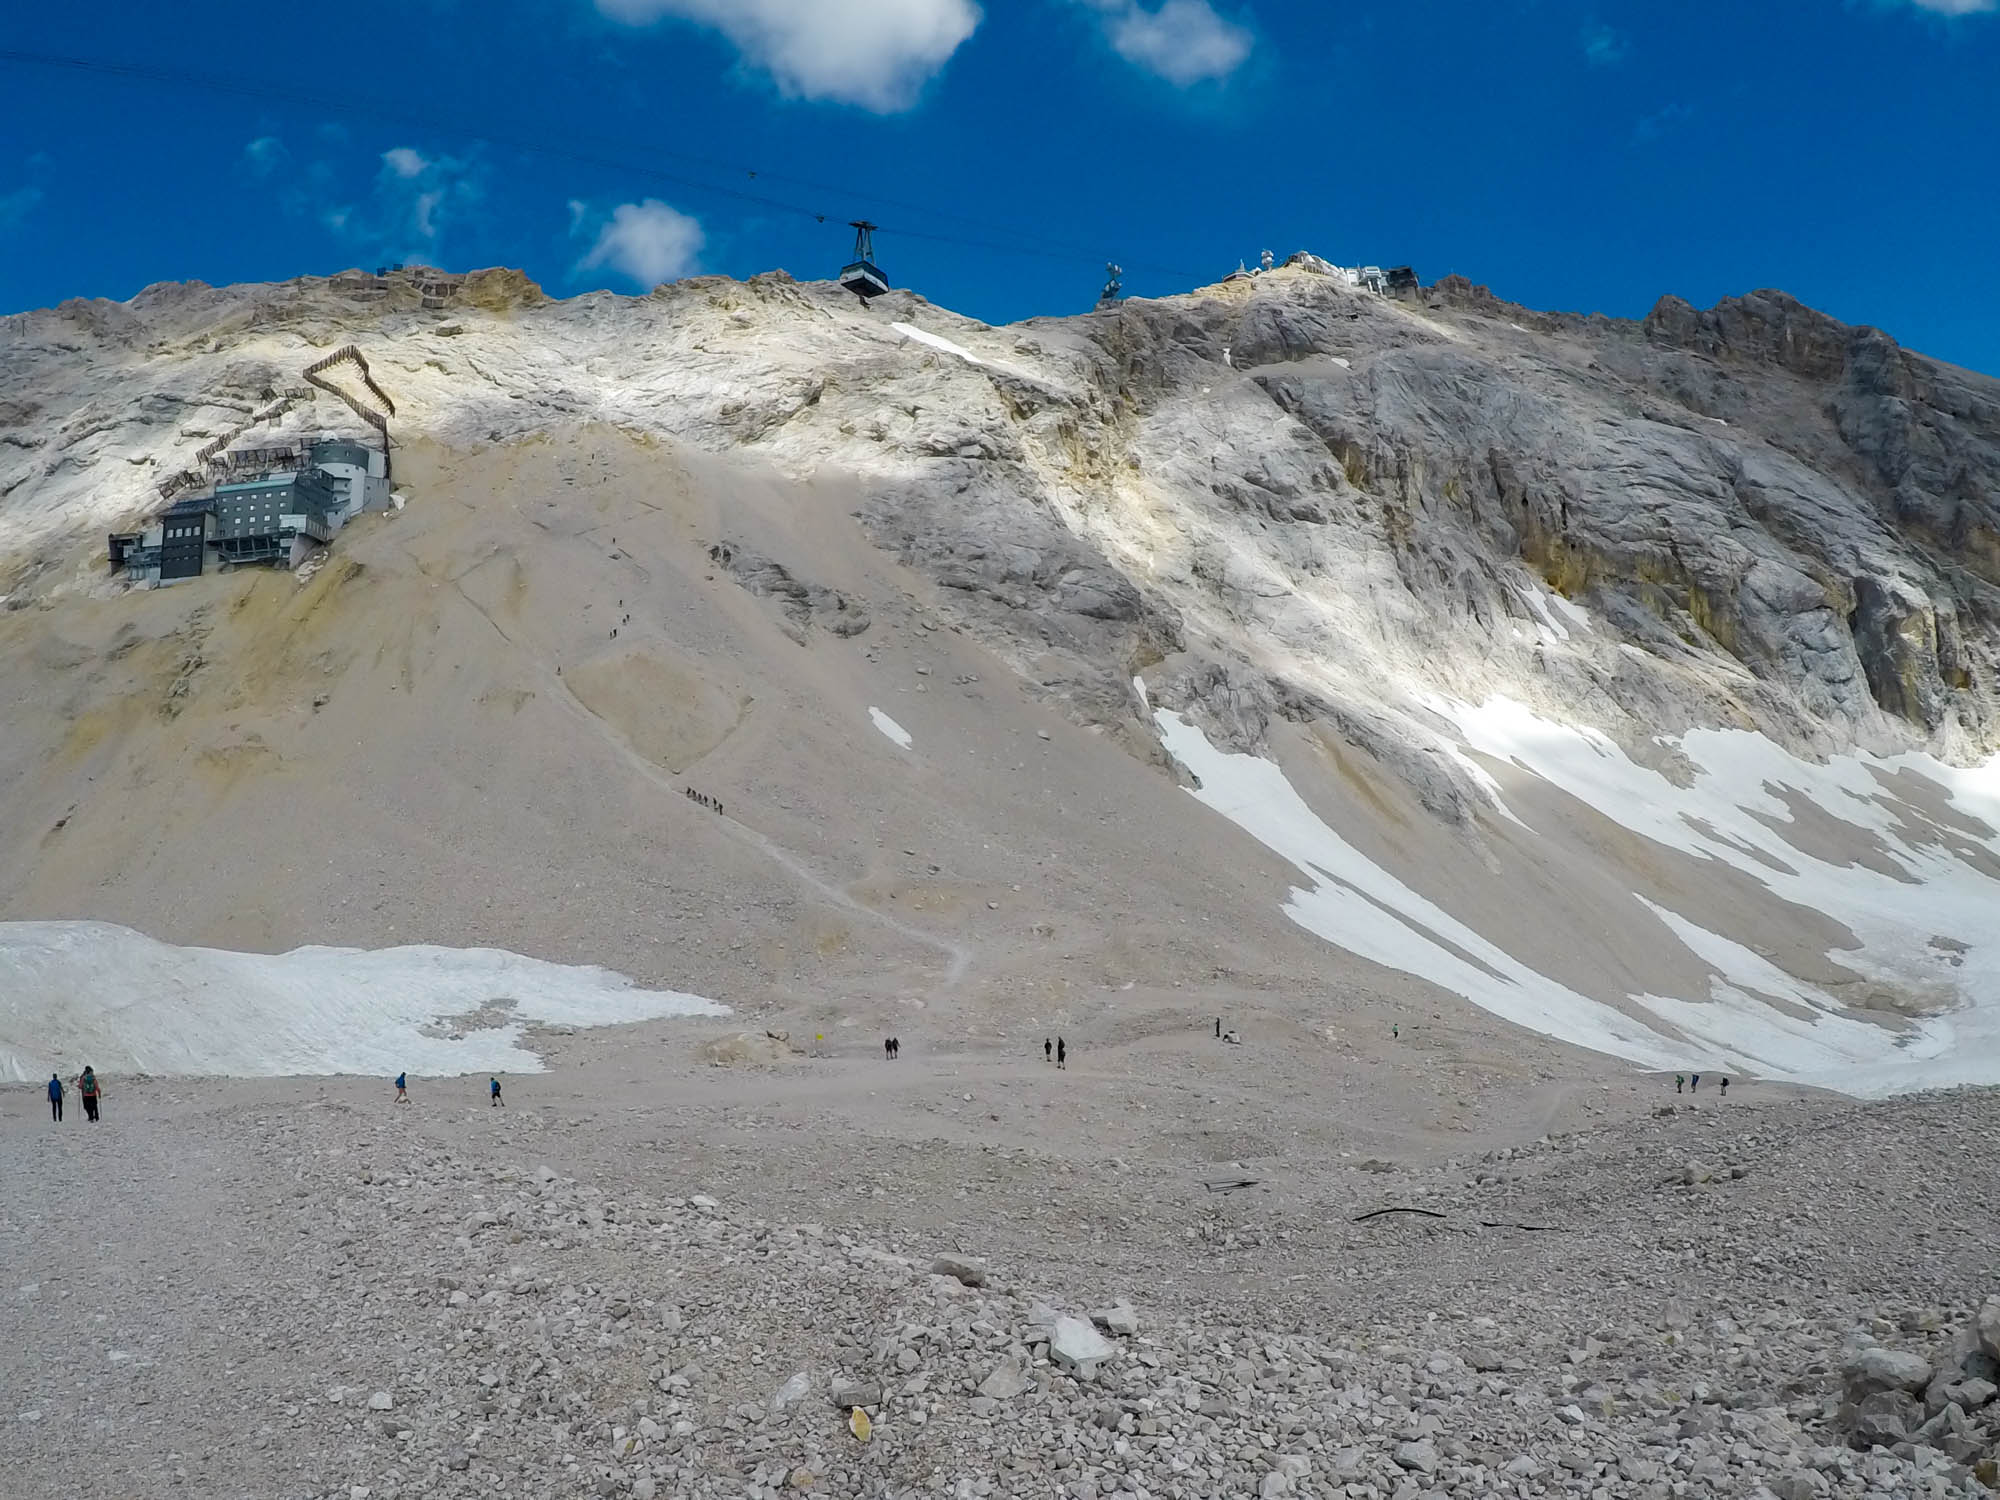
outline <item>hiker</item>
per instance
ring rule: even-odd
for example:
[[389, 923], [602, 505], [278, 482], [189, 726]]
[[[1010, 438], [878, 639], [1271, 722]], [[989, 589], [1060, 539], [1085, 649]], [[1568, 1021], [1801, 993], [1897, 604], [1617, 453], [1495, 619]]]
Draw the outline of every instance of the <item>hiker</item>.
[[1729, 1084], [1729, 1078], [1725, 1075], [1720, 1080], [1720, 1088], [1722, 1096], [1725, 1098]]
[[1058, 1036], [1056, 1043], [1056, 1066], [1060, 1069], [1066, 1069], [1066, 1041]]
[[492, 1107], [504, 1107], [501, 1084], [496, 1075], [489, 1078], [489, 1088]]
[[79, 1094], [82, 1098], [88, 1121], [95, 1122], [99, 1121], [99, 1105], [101, 1090], [99, 1082], [92, 1068], [86, 1065], [76, 1082]]
[[1220, 1039], [1222, 1032], [1220, 1017], [1218, 1015], [1214, 1021], [1214, 1034], [1216, 1039]]
[[1053, 1041], [1045, 1036], [1044, 1047], [1045, 1063], [1052, 1062], [1053, 1058]]
[[900, 1037], [891, 1037], [890, 1044], [892, 1060], [899, 1060], [900, 1054]]
[[885, 1037], [883, 1045], [884, 1047], [885, 1060], [893, 1059], [894, 1047], [893, 1040], [889, 1038]]
[[1400, 1032], [1399, 1029], [1399, 1024], [1392, 1023], [1392, 1039], [1399, 1039]]
[[1685, 1075], [1678, 1073], [1674, 1077], [1675, 1086], [1677, 1095], [1682, 1094], [1684, 1090], [1685, 1082]]
[[1690, 1092], [1698, 1091], [1700, 1076], [1699, 1072], [1691, 1075]]
[[399, 1073], [395, 1080], [396, 1096], [396, 1102], [409, 1102], [406, 1083], [406, 1073]]
[[52, 1073], [47, 1088], [47, 1095], [51, 1105], [53, 1122], [60, 1123], [63, 1117], [64, 1088], [58, 1074]]

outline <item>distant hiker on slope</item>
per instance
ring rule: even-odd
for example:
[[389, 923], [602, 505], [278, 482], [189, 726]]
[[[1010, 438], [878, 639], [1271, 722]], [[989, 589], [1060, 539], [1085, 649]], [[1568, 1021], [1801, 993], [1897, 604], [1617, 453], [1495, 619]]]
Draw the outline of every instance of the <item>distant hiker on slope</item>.
[[1699, 1072], [1691, 1075], [1690, 1092], [1698, 1091], [1700, 1076]]
[[892, 1039], [884, 1037], [884, 1049], [885, 1061], [893, 1057], [894, 1048]]
[[1056, 1043], [1056, 1066], [1060, 1069], [1066, 1069], [1066, 1057], [1067, 1053], [1066, 1042], [1063, 1038], [1058, 1037]]
[[1674, 1078], [1677, 1096], [1683, 1093], [1686, 1080], [1683, 1074], [1677, 1073]]
[[1053, 1044], [1051, 1039], [1045, 1037], [1044, 1045], [1045, 1063], [1053, 1061]]
[[1723, 1076], [1720, 1081], [1720, 1088], [1722, 1096], [1726, 1099], [1727, 1090], [1729, 1086], [1729, 1080], [1727, 1076]]
[[1222, 1032], [1221, 1021], [1218, 1015], [1214, 1020], [1214, 1035], [1216, 1039], [1220, 1039]]
[[496, 1075], [489, 1078], [489, 1088], [492, 1107], [504, 1107], [501, 1084]]
[[409, 1102], [406, 1083], [406, 1073], [399, 1073], [395, 1080], [396, 1096], [396, 1102]]
[[47, 1086], [47, 1096], [51, 1105], [53, 1122], [60, 1123], [63, 1117], [64, 1088], [58, 1075], [53, 1072]]
[[79, 1094], [82, 1098], [88, 1120], [96, 1123], [99, 1119], [99, 1103], [101, 1095], [101, 1087], [92, 1067], [86, 1066], [76, 1081]]

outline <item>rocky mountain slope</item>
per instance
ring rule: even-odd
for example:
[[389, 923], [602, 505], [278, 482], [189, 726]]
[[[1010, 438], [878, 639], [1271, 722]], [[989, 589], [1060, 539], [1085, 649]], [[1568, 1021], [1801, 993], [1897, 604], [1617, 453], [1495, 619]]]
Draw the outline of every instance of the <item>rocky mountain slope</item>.
[[[990, 1005], [1012, 986], [1055, 996], [1081, 972], [1166, 982], [1226, 972], [1266, 999], [1311, 986], [1382, 995], [1455, 994], [1506, 1020], [1655, 1066], [1722, 1064], [1866, 1091], [2000, 1075], [1988, 912], [2000, 871], [2000, 395], [2000, 387], [1763, 292], [1700, 313], [1669, 298], [1641, 324], [1530, 313], [1451, 280], [1404, 305], [1350, 289], [1310, 256], [1270, 274], [1078, 317], [988, 329], [899, 292], [868, 307], [780, 275], [552, 301], [514, 272], [476, 272], [439, 308], [406, 284], [353, 276], [227, 290], [184, 285], [0, 320], [0, 639], [12, 713], [0, 737], [10, 842], [0, 912], [116, 919], [182, 943], [485, 941], [792, 1011], [895, 986], [908, 1002]], [[394, 397], [400, 512], [355, 527], [311, 578], [220, 576], [141, 598], [104, 580], [100, 541], [205, 442], [350, 423], [323, 395], [255, 424], [304, 365], [351, 341]], [[728, 809], [698, 819], [688, 786]]]

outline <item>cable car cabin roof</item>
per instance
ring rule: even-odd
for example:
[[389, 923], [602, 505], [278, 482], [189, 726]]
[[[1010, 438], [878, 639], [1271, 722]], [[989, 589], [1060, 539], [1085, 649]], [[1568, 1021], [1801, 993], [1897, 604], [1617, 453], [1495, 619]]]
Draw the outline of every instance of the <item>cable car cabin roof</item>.
[[873, 264], [865, 260], [852, 263], [845, 267], [840, 276], [839, 285], [863, 298], [884, 294], [890, 289], [886, 276]]

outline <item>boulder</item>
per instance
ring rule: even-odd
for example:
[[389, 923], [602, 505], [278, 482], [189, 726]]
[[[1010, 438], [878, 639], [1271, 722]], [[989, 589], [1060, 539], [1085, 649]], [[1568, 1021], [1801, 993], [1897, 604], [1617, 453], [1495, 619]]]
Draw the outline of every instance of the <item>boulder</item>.
[[1092, 1365], [1113, 1355], [1116, 1348], [1087, 1321], [1070, 1315], [1056, 1318], [1051, 1334], [1050, 1347], [1052, 1357], [1060, 1364], [1073, 1368]]
[[1922, 1357], [1910, 1352], [1878, 1347], [1864, 1348], [1851, 1357], [1843, 1368], [1849, 1400], [1856, 1403], [1877, 1392], [1896, 1391], [1913, 1393], [1922, 1391], [1932, 1380], [1932, 1367]]
[[843, 1409], [878, 1407], [883, 1399], [883, 1389], [880, 1381], [859, 1379], [843, 1375], [834, 1377], [829, 1388], [829, 1399], [833, 1406]]
[[1434, 1444], [1428, 1440], [1401, 1442], [1393, 1454], [1395, 1463], [1403, 1469], [1428, 1475], [1435, 1472], [1439, 1464], [1439, 1454]]
[[1890, 1447], [1907, 1440], [1922, 1423], [1922, 1410], [1914, 1396], [1903, 1390], [1879, 1390], [1867, 1396], [1850, 1410], [1846, 1424], [1856, 1448]]
[[1136, 1314], [1129, 1301], [1121, 1300], [1110, 1307], [1091, 1312], [1091, 1321], [1113, 1335], [1129, 1337], [1137, 1332]]
[[985, 1285], [987, 1273], [984, 1263], [977, 1259], [950, 1254], [941, 1254], [935, 1258], [930, 1269], [932, 1274], [950, 1277], [969, 1287], [979, 1287]]
[[1924, 1408], [1929, 1415], [1935, 1416], [1951, 1404], [1966, 1412], [1975, 1411], [1992, 1402], [1999, 1389], [1994, 1382], [1979, 1378], [1957, 1378], [1941, 1373], [1924, 1392]]
[[1018, 1357], [1010, 1357], [997, 1365], [978, 1388], [978, 1395], [996, 1400], [1010, 1400], [1032, 1389], [1035, 1383]]
[[1978, 1338], [1981, 1352], [1989, 1359], [2000, 1362], [2000, 1297], [1991, 1297], [1984, 1302], [1975, 1317], [1974, 1330]]

